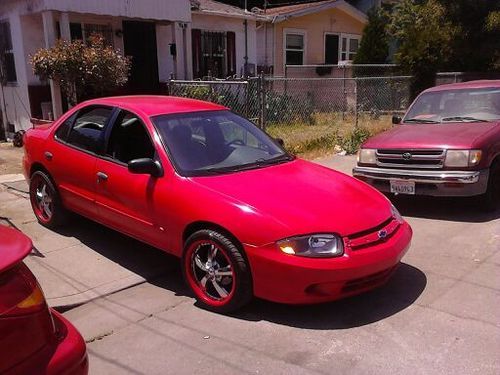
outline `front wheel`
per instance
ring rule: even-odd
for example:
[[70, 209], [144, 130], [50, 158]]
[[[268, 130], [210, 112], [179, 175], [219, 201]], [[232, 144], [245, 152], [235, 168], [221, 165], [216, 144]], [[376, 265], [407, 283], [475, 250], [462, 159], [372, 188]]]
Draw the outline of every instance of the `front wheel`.
[[249, 302], [253, 296], [251, 274], [248, 264], [242, 252], [235, 243], [223, 234], [213, 230], [200, 230], [191, 235], [186, 241], [182, 260], [184, 277], [188, 285], [195, 295], [198, 302], [203, 308], [220, 313], [228, 313], [236, 310]]
[[494, 211], [500, 207], [500, 161], [493, 164], [490, 170], [487, 189], [486, 193], [480, 196], [480, 204], [482, 208], [486, 211]]

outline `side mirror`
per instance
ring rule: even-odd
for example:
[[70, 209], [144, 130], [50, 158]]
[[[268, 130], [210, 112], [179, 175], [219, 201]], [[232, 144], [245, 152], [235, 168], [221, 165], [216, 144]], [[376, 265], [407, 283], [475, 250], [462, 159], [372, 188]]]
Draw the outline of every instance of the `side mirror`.
[[131, 173], [136, 174], [148, 174], [154, 177], [159, 177], [163, 175], [163, 169], [159, 163], [149, 158], [141, 158], [139, 159], [134, 159], [128, 162], [128, 169]]
[[282, 147], [285, 147], [285, 143], [283, 139], [281, 138], [274, 138], [274, 141]]
[[393, 115], [392, 118], [392, 124], [400, 124], [402, 120], [401, 116], [395, 115]]

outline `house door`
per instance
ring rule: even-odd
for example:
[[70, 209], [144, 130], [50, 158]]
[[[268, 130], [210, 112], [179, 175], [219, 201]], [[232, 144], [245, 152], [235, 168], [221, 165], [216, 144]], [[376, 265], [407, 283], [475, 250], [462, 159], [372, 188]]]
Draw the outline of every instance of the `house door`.
[[158, 62], [156, 42], [156, 33], [155, 24], [151, 22], [127, 21], [123, 21], [124, 54], [132, 58], [132, 66], [127, 87], [130, 94], [154, 94], [159, 93], [159, 83]]
[[325, 35], [325, 64], [338, 64], [339, 46], [339, 36], [337, 35], [332, 34], [329, 34]]

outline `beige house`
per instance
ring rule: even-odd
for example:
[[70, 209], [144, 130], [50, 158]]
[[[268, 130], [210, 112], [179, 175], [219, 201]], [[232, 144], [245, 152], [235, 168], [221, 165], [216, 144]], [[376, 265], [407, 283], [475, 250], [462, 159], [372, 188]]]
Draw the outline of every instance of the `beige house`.
[[254, 10], [267, 18], [267, 22], [257, 22], [257, 59], [260, 70], [267, 70], [271, 67], [275, 76], [285, 75], [285, 65], [310, 65], [329, 64], [336, 65], [352, 61], [358, 49], [363, 29], [367, 22], [367, 18], [365, 14], [343, 0], [328, 0], [318, 2], [298, 4], [278, 7], [265, 10]]

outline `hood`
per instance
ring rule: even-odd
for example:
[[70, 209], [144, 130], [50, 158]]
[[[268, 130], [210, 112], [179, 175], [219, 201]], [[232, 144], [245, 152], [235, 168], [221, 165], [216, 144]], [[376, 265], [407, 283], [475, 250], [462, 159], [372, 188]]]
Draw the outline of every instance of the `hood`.
[[364, 183], [342, 173], [302, 160], [298, 159], [289, 163], [224, 175], [192, 178], [194, 182], [206, 188], [230, 198], [239, 204], [244, 204], [264, 217], [281, 224], [287, 236], [323, 232], [332, 232], [343, 236], [373, 228], [388, 219], [391, 215], [389, 202], [383, 195]]
[[32, 243], [30, 239], [19, 231], [2, 225], [0, 225], [0, 272], [6, 271], [8, 269], [21, 262], [32, 250]]
[[468, 123], [460, 122], [459, 123], [423, 124], [399, 125], [368, 140], [363, 146], [364, 148], [405, 149], [433, 148], [440, 149], [467, 149], [475, 147], [475, 141], [493, 129], [498, 124], [494, 122]]

